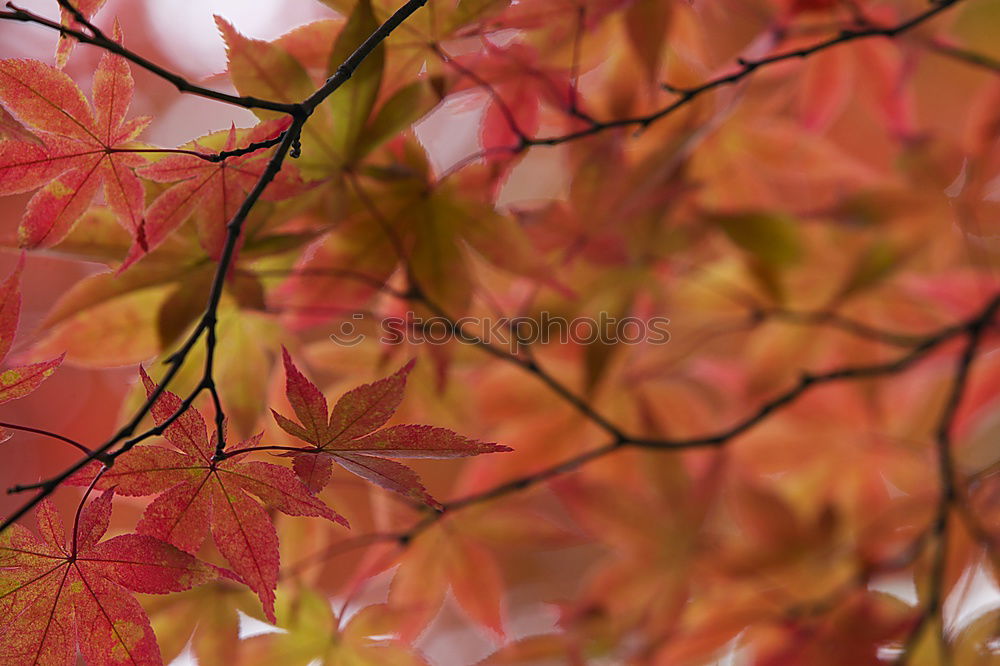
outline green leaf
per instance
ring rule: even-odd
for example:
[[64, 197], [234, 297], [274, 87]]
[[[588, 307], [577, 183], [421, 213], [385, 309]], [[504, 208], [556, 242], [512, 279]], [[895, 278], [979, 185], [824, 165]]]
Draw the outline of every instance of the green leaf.
[[436, 214], [431, 205], [426, 205], [419, 214], [419, 227], [410, 261], [410, 267], [419, 285], [430, 297], [433, 302], [450, 314], [464, 314], [472, 299], [473, 286], [465, 258], [456, 240], [456, 231], [453, 221]]
[[510, 4], [510, 0], [459, 0], [458, 4], [453, 11], [447, 18], [443, 27], [444, 36], [450, 36], [459, 29], [469, 24], [486, 18], [503, 10]]
[[406, 129], [429, 112], [437, 103], [437, 99], [425, 81], [416, 81], [396, 91], [382, 106], [362, 134], [357, 152], [359, 157], [367, 155], [383, 143]]
[[214, 278], [214, 265], [205, 264], [201, 269], [190, 272], [179, 282], [173, 292], [161, 305], [157, 320], [157, 330], [161, 349], [166, 348], [175, 342], [205, 310], [210, 286]]
[[796, 221], [784, 213], [760, 211], [749, 211], [729, 214], [715, 214], [708, 217], [717, 224], [737, 246], [750, 253], [770, 267], [786, 267], [798, 261], [802, 252]]
[[836, 300], [842, 300], [872, 288], [879, 284], [899, 266], [901, 257], [895, 247], [883, 239], [879, 239], [865, 250], [857, 259], [847, 279], [840, 290]]
[[1000, 4], [993, 2], [970, 3], [964, 7], [956, 19], [952, 31], [964, 47], [994, 57], [1000, 57], [1000, 40], [996, 40], [1000, 26]]
[[[324, 103], [323, 107], [329, 110], [333, 124], [330, 141], [337, 155], [347, 164], [358, 155], [361, 134], [374, 107], [381, 83], [385, 59], [384, 46], [379, 44], [354, 72], [351, 78]], [[370, 0], [361, 0], [355, 7], [334, 46], [329, 59], [328, 74], [333, 75], [342, 63], [380, 26], [373, 12]]]

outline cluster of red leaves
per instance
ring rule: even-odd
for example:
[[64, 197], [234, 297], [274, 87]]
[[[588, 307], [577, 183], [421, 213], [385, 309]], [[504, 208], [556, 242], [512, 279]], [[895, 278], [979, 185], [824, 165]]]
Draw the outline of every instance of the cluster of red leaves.
[[[197, 552], [210, 532], [219, 550], [235, 571], [260, 598], [267, 616], [274, 620], [274, 590], [278, 575], [278, 537], [265, 509], [246, 493], [252, 493], [267, 505], [290, 515], [323, 517], [346, 526], [346, 521], [309, 492], [287, 468], [263, 462], [242, 460], [241, 450], [254, 448], [259, 444], [260, 436], [227, 447], [221, 452], [228, 457], [218, 460], [216, 433], [209, 437], [203, 417], [193, 407], [168, 424], [163, 435], [177, 450], [156, 446], [138, 446], [121, 456], [109, 471], [85, 471], [70, 482], [88, 486], [96, 476], [95, 488], [114, 488], [123, 495], [137, 496], [158, 495], [147, 507], [137, 529], [139, 533], [157, 537], [187, 552]], [[166, 423], [180, 408], [181, 399], [165, 390], [152, 406], [152, 414], [158, 425]], [[142, 379], [149, 396], [156, 387], [143, 370]]]
[[140, 247], [146, 248], [144, 225], [144, 189], [133, 169], [146, 163], [146, 157], [131, 150], [143, 147], [135, 140], [153, 119], [142, 117], [126, 120], [133, 93], [134, 83], [128, 63], [120, 57], [105, 53], [94, 75], [93, 98], [99, 102], [94, 109], [74, 81], [62, 71], [35, 60], [0, 60], [0, 101], [40, 138], [38, 142], [12, 141], [0, 144], [0, 193], [5, 195], [38, 190], [28, 203], [19, 231], [20, 243], [26, 247], [45, 247], [57, 244], [68, 234], [72, 226], [89, 207], [102, 185], [105, 200]]
[[[201, 244], [213, 259], [219, 256], [226, 232], [226, 225], [263, 170], [265, 156], [258, 151], [235, 156], [224, 161], [209, 161], [201, 157], [271, 139], [287, 127], [287, 119], [264, 123], [247, 132], [214, 133], [180, 148], [190, 154], [174, 155], [150, 164], [148, 154], [156, 148], [136, 140], [153, 119], [148, 117], [127, 118], [135, 84], [127, 61], [118, 55], [104, 53], [93, 78], [93, 107], [73, 80], [61, 70], [35, 60], [0, 60], [0, 104], [5, 106], [2, 117], [10, 141], [0, 142], [0, 196], [38, 190], [27, 204], [18, 234], [21, 246], [29, 248], [57, 246], [90, 207], [98, 191], [103, 191], [104, 200], [133, 239], [133, 246], [120, 265], [121, 271], [161, 244], [167, 235], [196, 213]], [[268, 198], [286, 198], [303, 190], [293, 170], [286, 170], [267, 191]], [[143, 179], [160, 183], [175, 183], [146, 207]], [[224, 137], [217, 149], [205, 147]], [[115, 37], [120, 43], [122, 34], [116, 29]]]
[[47, 499], [40, 504], [36, 512], [41, 539], [19, 524], [0, 535], [0, 609], [5, 619], [0, 631], [0, 658], [6, 664], [72, 665], [76, 663], [77, 648], [90, 665], [161, 664], [160, 652], [147, 615], [130, 592], [161, 594], [182, 591], [216, 578], [218, 570], [156, 537], [140, 534], [124, 534], [101, 542], [109, 526], [115, 489], [111, 489], [81, 508], [68, 535], [56, 509]]

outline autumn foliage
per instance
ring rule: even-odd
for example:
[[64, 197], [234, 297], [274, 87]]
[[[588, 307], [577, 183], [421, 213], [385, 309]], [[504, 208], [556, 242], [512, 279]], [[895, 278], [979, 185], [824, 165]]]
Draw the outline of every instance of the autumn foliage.
[[[143, 30], [137, 8], [98, 0], [54, 0], [46, 12], [9, 4], [0, 13], [0, 179], [8, 269], [0, 288], [0, 434], [5, 459], [38, 458], [45, 470], [35, 478], [3, 477], [11, 497], [0, 532], [0, 666], [170, 663], [291, 665], [740, 664], [767, 666], [895, 664], [981, 666], [1000, 660], [1000, 280], [1000, 3], [987, 0], [318, 0], [316, 20], [265, 41], [216, 16], [227, 71], [202, 81], [176, 74], [167, 54], [129, 38]], [[239, 123], [198, 124], [178, 146], [154, 142], [164, 101], [189, 94], [244, 114]], [[82, 399], [65, 377], [78, 370], [122, 389], [93, 397], [118, 413], [117, 429], [82, 437], [86, 423], [56, 426], [61, 409]], [[24, 280], [36, 262], [55, 257], [87, 274], [46, 303]], [[52, 56], [24, 58], [5, 39], [30, 27], [51, 37]], [[52, 421], [24, 417], [37, 404]]]

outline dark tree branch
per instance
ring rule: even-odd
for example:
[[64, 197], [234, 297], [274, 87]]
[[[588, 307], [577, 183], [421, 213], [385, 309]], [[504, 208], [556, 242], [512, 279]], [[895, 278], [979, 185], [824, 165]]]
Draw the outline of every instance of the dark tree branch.
[[90, 449], [76, 440], [60, 434], [43, 429], [15, 424], [6, 422], [0, 422], [0, 428], [4, 428], [41, 435], [64, 442], [72, 446], [88, 455], [92, 453]]
[[[950, 514], [957, 506], [959, 484], [951, 451], [953, 430], [957, 413], [968, 387], [969, 379], [978, 348], [986, 328], [991, 323], [999, 304], [995, 300], [987, 317], [974, 321], [965, 330], [967, 341], [961, 355], [957, 360], [955, 374], [949, 394], [939, 422], [935, 439], [939, 477], [939, 496], [935, 516], [931, 525], [934, 547], [929, 575], [927, 600], [915, 626], [909, 636], [897, 664], [903, 666], [908, 663], [927, 628], [937, 618], [943, 633], [944, 627], [941, 613], [944, 601], [944, 581], [947, 564], [947, 547], [951, 527]], [[943, 650], [948, 650], [946, 637], [942, 634], [938, 637]]]
[[[88, 21], [79, 21], [93, 34], [88, 34], [35, 14], [8, 2], [7, 6], [11, 11], [0, 11], [0, 20], [10, 20], [38, 24], [75, 38], [82, 43], [90, 44], [120, 56], [174, 85], [180, 92], [192, 94], [250, 109], [265, 109], [299, 116], [302, 112], [297, 106], [249, 96], [237, 96], [199, 86], [155, 63], [110, 39]], [[61, 5], [66, 6], [69, 4], [61, 1]]]
[[712, 79], [696, 87], [686, 88], [663, 84], [664, 89], [679, 96], [674, 102], [650, 114], [605, 121], [592, 121], [589, 127], [557, 136], [541, 137], [530, 137], [521, 140], [520, 146], [510, 147], [510, 152], [518, 153], [531, 146], [554, 146], [616, 128], [636, 126], [644, 128], [686, 106], [693, 100], [714, 89], [734, 84], [748, 77], [755, 71], [786, 61], [806, 58], [827, 49], [858, 40], [881, 37], [894, 38], [928, 21], [963, 0], [938, 0], [928, 9], [894, 26], [867, 26], [842, 30], [838, 35], [816, 43], [810, 46], [785, 52], [759, 59], [738, 59], [739, 69], [733, 73]]
[[444, 503], [442, 510], [430, 514], [399, 536], [400, 543], [406, 545], [412, 538], [438, 521], [450, 512], [495, 499], [528, 489], [627, 447], [663, 450], [679, 450], [722, 446], [757, 426], [768, 417], [817, 387], [837, 382], [891, 376], [904, 372], [948, 342], [959, 337], [968, 336], [969, 341], [959, 361], [953, 393], [938, 433], [939, 459], [942, 463], [942, 501], [950, 507], [955, 497], [953, 465], [951, 461], [948, 434], [980, 340], [987, 328], [994, 324], [1000, 305], [1000, 294], [997, 294], [971, 318], [930, 335], [910, 352], [891, 362], [846, 367], [819, 374], [805, 373], [796, 385], [761, 405], [755, 412], [731, 427], [717, 433], [686, 439], [654, 439], [625, 437], [573, 457], [532, 474], [517, 478], [471, 496]]

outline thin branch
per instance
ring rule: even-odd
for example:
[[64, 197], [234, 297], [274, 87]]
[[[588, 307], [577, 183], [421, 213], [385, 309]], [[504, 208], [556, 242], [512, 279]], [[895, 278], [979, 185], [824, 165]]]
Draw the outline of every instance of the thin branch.
[[224, 460], [232, 457], [255, 452], [276, 452], [276, 451], [288, 453], [322, 453], [323, 449], [318, 448], [314, 446], [304, 447], [285, 446], [275, 445], [265, 445], [260, 446], [236, 449], [224, 452], [218, 456], [217, 460]]
[[992, 72], [996, 74], [1000, 74], [1000, 60], [981, 53], [945, 42], [939, 39], [932, 39], [927, 42], [927, 48], [932, 51], [951, 58]]
[[[1000, 73], [1000, 61], [987, 55], [954, 44], [938, 37], [923, 37], [918, 40], [925, 48], [931, 51], [958, 61], [991, 71], [995, 73]], [[884, 27], [867, 15], [859, 5], [852, 3], [855, 26], [862, 28], [877, 28]]]
[[107, 37], [89, 21], [80, 21], [86, 28], [92, 31], [91, 35], [38, 15], [8, 2], [6, 5], [11, 11], [0, 11], [0, 20], [10, 20], [38, 24], [75, 38], [82, 43], [90, 44], [120, 56], [174, 85], [179, 91], [250, 109], [265, 109], [289, 114], [294, 116], [303, 114], [301, 108], [296, 105], [272, 101], [251, 96], [238, 96], [202, 87], [191, 82], [185, 78], [145, 58]]
[[938, 0], [928, 9], [894, 26], [868, 26], [855, 29], [844, 29], [838, 35], [809, 46], [754, 60], [738, 59], [739, 69], [731, 74], [720, 76], [695, 87], [685, 88], [663, 84], [664, 89], [678, 96], [674, 102], [648, 115], [629, 117], [606, 121], [594, 121], [589, 127], [557, 136], [541, 137], [530, 137], [521, 141], [521, 145], [512, 151], [520, 152], [530, 146], [553, 146], [589, 136], [614, 128], [637, 126], [644, 128], [686, 106], [693, 100], [712, 90], [740, 82], [756, 71], [786, 61], [806, 58], [824, 50], [857, 40], [881, 37], [893, 38], [917, 27], [964, 0]]
[[537, 472], [505, 482], [482, 492], [444, 504], [442, 510], [430, 514], [400, 535], [400, 543], [406, 545], [414, 537], [451, 512], [528, 489], [627, 447], [664, 450], [678, 450], [721, 446], [757, 426], [769, 416], [817, 387], [831, 383], [895, 375], [907, 370], [949, 341], [967, 335], [970, 340], [961, 357], [954, 391], [938, 434], [939, 455], [946, 465], [946, 470], [942, 472], [943, 496], [948, 495], [950, 504], [954, 496], [954, 486], [950, 480], [953, 474], [949, 448], [946, 439], [980, 339], [987, 328], [993, 324], [1000, 306], [1000, 294], [997, 294], [974, 316], [958, 324], [944, 328], [932, 335], [910, 352], [891, 362], [846, 367], [819, 374], [805, 374], [795, 386], [763, 404], [752, 414], [729, 428], [717, 433], [677, 440], [631, 438], [615, 440], [603, 446], [580, 454]]
[[794, 324], [807, 325], [825, 325], [841, 330], [857, 337], [870, 340], [891, 346], [909, 348], [922, 344], [926, 339], [926, 335], [899, 332], [882, 329], [844, 316], [832, 311], [798, 311], [781, 308], [762, 308], [754, 311], [753, 315], [762, 318], [770, 318]]
[[147, 153], [170, 154], [180, 154], [192, 156], [213, 163], [223, 162], [229, 158], [245, 155], [280, 144], [284, 137], [285, 131], [270, 139], [254, 142], [240, 148], [213, 153], [209, 153], [177, 148], [109, 148], [101, 152], [112, 153]]
[[[939, 621], [941, 632], [945, 631], [941, 615], [944, 599], [944, 580], [947, 564], [947, 548], [950, 529], [950, 515], [958, 500], [956, 471], [951, 449], [953, 431], [957, 413], [967, 389], [972, 368], [981, 339], [997, 308], [995, 301], [988, 318], [975, 321], [966, 329], [967, 341], [962, 354], [957, 361], [954, 379], [936, 432], [936, 447], [939, 477], [939, 497], [935, 516], [931, 528], [934, 539], [934, 548], [928, 582], [927, 600], [915, 626], [908, 637], [904, 649], [897, 662], [898, 666], [903, 666], [908, 663], [928, 626], [936, 617]], [[947, 650], [947, 641], [943, 633], [939, 637], [943, 650]]]
[[44, 429], [4, 422], [0, 422], [0, 428], [4, 428], [41, 435], [64, 442], [72, 446], [90, 456], [93, 452], [87, 447], [81, 443], [69, 437], [50, 431]]

